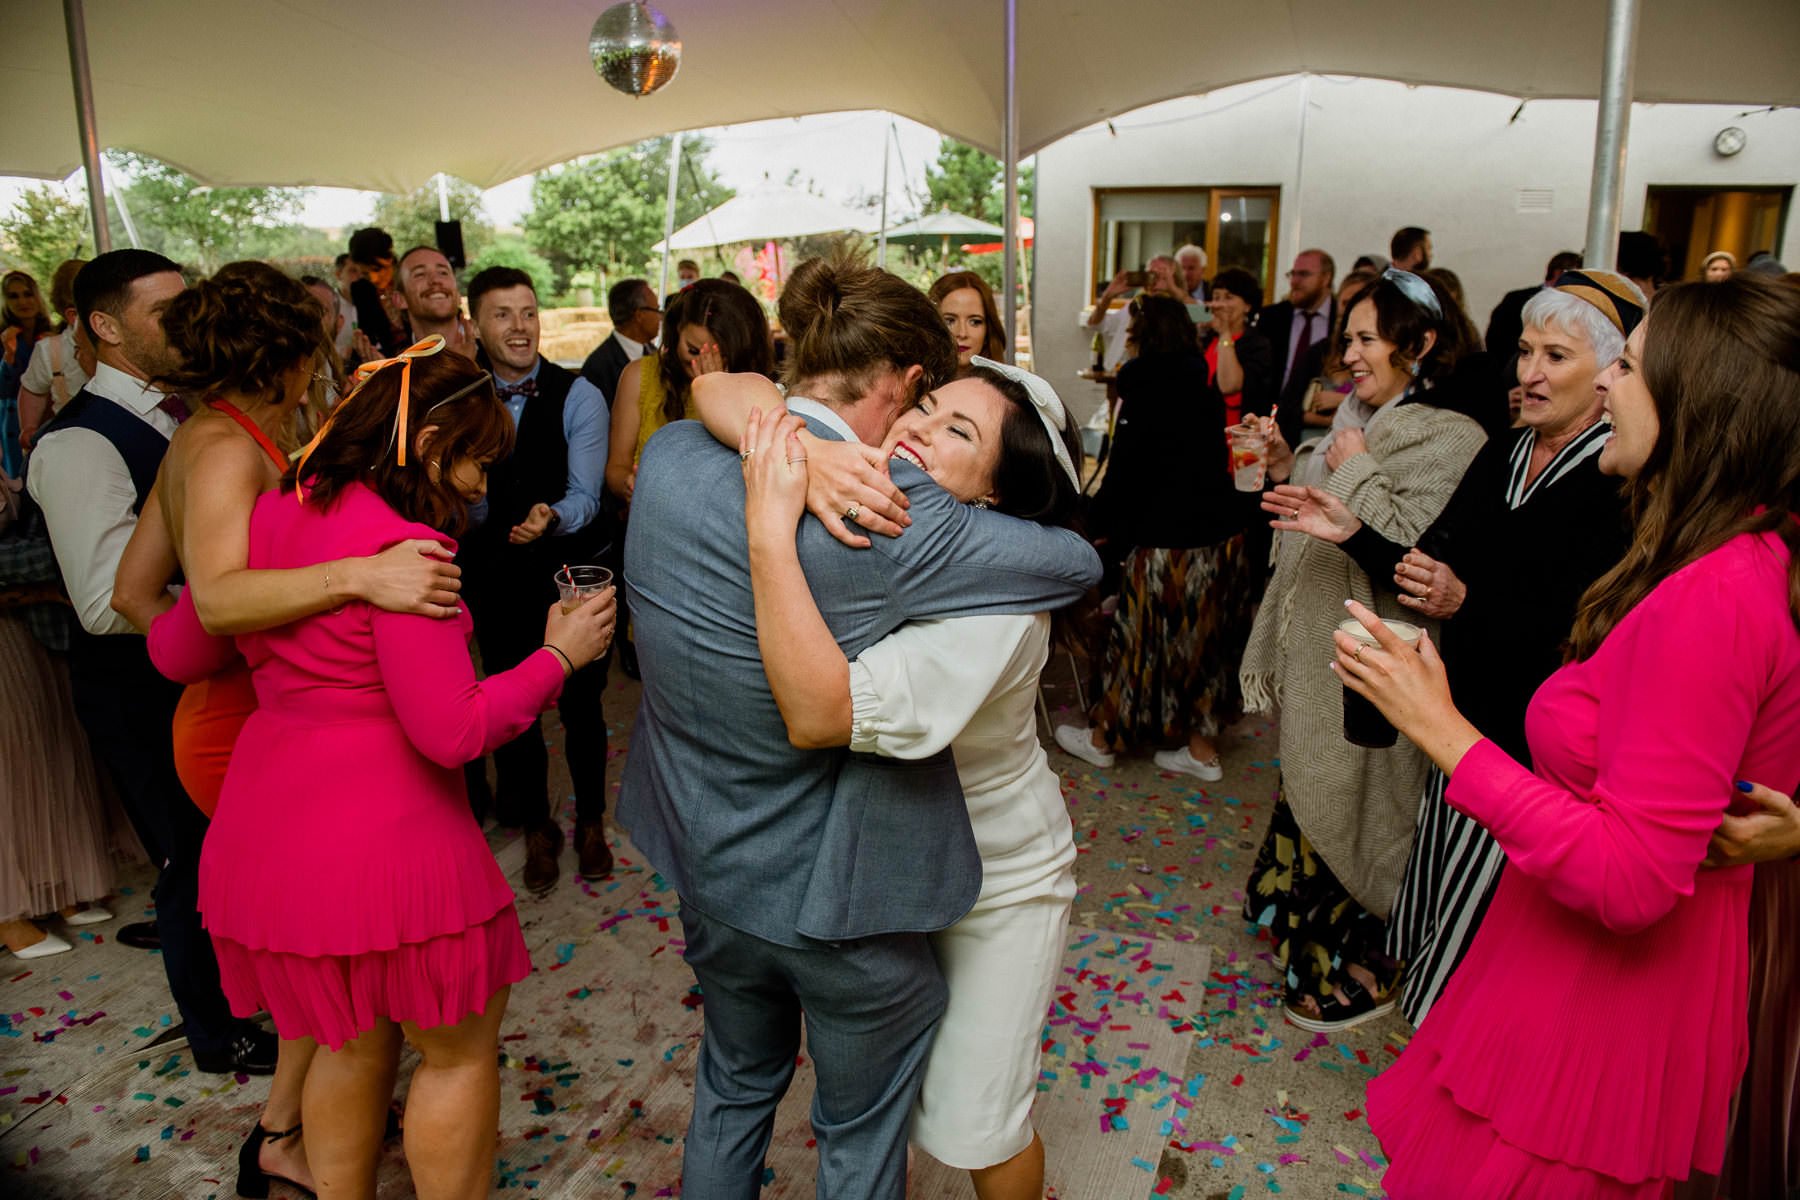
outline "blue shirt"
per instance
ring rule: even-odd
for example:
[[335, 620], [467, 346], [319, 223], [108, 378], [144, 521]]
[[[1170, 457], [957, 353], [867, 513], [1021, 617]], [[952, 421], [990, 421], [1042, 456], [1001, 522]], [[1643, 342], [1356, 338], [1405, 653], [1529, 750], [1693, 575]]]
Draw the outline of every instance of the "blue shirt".
[[[563, 411], [563, 431], [568, 450], [568, 467], [565, 496], [551, 506], [562, 518], [554, 536], [568, 535], [582, 529], [597, 516], [609, 444], [610, 415], [608, 403], [598, 387], [578, 375], [565, 400]], [[503, 401], [518, 428], [527, 399], [522, 395], [512, 395]], [[471, 523], [482, 524], [488, 513], [486, 498], [471, 506]], [[543, 362], [541, 356], [528, 374], [516, 382], [536, 378]], [[504, 384], [496, 377], [496, 388]]]

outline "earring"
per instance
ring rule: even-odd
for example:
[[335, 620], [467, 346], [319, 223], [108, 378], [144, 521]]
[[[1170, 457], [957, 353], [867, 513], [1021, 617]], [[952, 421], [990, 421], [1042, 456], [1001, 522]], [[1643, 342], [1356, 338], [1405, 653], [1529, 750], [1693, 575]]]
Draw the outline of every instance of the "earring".
[[975, 499], [972, 503], [972, 506], [977, 509], [987, 510], [992, 507], [990, 501], [984, 497]]
[[431, 483], [438, 484], [441, 480], [441, 466], [439, 462], [428, 463], [428, 477]]
[[1410, 375], [1415, 378], [1419, 376], [1420, 372], [1420, 363], [1414, 360], [1409, 366]]

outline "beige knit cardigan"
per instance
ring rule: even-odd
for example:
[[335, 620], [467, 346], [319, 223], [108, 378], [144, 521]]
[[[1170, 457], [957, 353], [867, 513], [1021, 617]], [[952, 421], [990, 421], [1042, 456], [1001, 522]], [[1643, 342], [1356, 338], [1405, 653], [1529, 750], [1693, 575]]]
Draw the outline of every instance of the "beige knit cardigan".
[[[1247, 710], [1281, 713], [1280, 754], [1284, 795], [1308, 841], [1356, 900], [1381, 918], [1388, 915], [1407, 859], [1427, 762], [1404, 736], [1390, 750], [1370, 750], [1353, 745], [1342, 737], [1342, 686], [1328, 666], [1333, 657], [1332, 631], [1347, 615], [1342, 602], [1351, 597], [1387, 617], [1436, 626], [1398, 605], [1391, 589], [1372, 589], [1368, 576], [1338, 546], [1300, 534], [1281, 534], [1275, 571], [1253, 626], [1239, 677]], [[1473, 419], [1424, 403], [1383, 405], [1364, 430], [1368, 451], [1346, 460], [1322, 485], [1366, 524], [1393, 541], [1410, 546], [1442, 510], [1486, 436]]]

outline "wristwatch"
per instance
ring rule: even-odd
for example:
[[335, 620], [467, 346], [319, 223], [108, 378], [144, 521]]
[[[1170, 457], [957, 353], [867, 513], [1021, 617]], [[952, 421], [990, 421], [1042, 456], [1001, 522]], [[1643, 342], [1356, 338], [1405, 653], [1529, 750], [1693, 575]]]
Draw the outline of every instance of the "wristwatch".
[[556, 534], [562, 523], [562, 518], [560, 513], [552, 507], [544, 532], [546, 536]]

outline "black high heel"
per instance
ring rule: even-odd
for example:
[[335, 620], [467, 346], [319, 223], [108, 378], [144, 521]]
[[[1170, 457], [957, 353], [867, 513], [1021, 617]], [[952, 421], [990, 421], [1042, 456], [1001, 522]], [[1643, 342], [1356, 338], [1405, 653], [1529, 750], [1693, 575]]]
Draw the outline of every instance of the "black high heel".
[[267, 1131], [258, 1120], [240, 1148], [237, 1194], [247, 1200], [265, 1200], [269, 1196], [271, 1181], [279, 1181], [297, 1190], [310, 1199], [316, 1194], [284, 1176], [274, 1175], [263, 1170], [259, 1162], [260, 1150], [265, 1142], [275, 1142], [300, 1132], [302, 1126], [298, 1124], [289, 1129], [281, 1131]]

